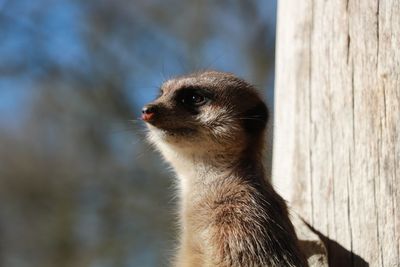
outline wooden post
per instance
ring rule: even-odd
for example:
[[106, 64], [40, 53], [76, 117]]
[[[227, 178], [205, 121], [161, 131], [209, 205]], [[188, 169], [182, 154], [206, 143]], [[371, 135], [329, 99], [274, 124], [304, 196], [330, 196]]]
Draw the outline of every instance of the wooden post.
[[308, 0], [279, 0], [278, 12], [277, 53], [275, 105], [275, 129], [273, 175], [273, 182], [277, 189], [289, 202], [293, 209], [321, 234], [327, 248], [330, 266], [400, 266], [400, 0], [330, 0], [326, 1]]

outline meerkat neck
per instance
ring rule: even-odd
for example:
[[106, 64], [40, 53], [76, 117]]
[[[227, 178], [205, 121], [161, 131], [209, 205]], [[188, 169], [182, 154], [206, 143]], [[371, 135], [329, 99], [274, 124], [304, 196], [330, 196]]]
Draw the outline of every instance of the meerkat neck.
[[216, 155], [205, 157], [199, 157], [193, 156], [189, 157], [184, 160], [181, 158], [175, 162], [171, 162], [178, 176], [182, 202], [185, 204], [187, 199], [189, 205], [196, 199], [207, 197], [210, 187], [215, 188], [215, 183], [231, 183], [234, 178], [234, 183], [248, 183], [262, 185], [265, 181], [263, 164], [260, 159], [253, 155], [245, 157], [242, 155], [224, 155]]
[[217, 156], [201, 157], [192, 155], [187, 157], [181, 157], [175, 161], [170, 162], [178, 177], [183, 198], [188, 195], [203, 194], [207, 191], [207, 187], [214, 182], [220, 177], [228, 174], [239, 159], [240, 158], [235, 159], [230, 155], [229, 159]]
[[179, 179], [179, 188], [183, 199], [185, 196], [198, 193], [202, 194], [207, 191], [207, 186], [223, 177], [226, 180], [231, 173], [239, 173], [244, 179], [250, 176], [255, 177], [260, 177], [264, 178], [264, 170], [262, 162], [262, 146], [258, 146], [249, 143], [247, 146], [233, 146], [228, 149], [220, 150], [213, 150], [209, 149], [201, 151], [186, 150], [179, 147], [170, 146], [165, 144], [161, 144], [160, 149], [165, 158], [173, 168]]

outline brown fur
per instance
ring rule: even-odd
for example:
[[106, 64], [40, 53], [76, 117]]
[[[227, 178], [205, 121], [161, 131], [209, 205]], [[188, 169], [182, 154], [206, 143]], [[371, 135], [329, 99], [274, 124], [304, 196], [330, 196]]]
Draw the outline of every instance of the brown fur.
[[[307, 266], [306, 262], [298, 247], [296, 234], [289, 219], [286, 204], [266, 180], [262, 163], [264, 136], [265, 127], [268, 120], [268, 111], [260, 96], [252, 86], [231, 74], [209, 71], [182, 77], [167, 81], [162, 87], [162, 94], [150, 105], [154, 112], [154, 118], [149, 122], [149, 138], [175, 170], [179, 179], [179, 186], [181, 202], [180, 212], [182, 233], [180, 249], [176, 261], [176, 266], [190, 267], [205, 266]], [[205, 97], [206, 102], [198, 106], [188, 105], [194, 91]]]

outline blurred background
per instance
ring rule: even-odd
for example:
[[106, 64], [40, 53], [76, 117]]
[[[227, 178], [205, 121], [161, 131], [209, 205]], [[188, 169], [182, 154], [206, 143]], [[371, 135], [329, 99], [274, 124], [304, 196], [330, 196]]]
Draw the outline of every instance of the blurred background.
[[144, 142], [145, 130], [139, 119], [141, 107], [155, 97], [162, 81], [170, 77], [208, 68], [232, 72], [250, 81], [265, 92], [267, 101], [272, 105], [276, 7], [276, 1], [234, 0], [209, 1], [117, 0], [0, 0], [0, 266], [13, 267], [62, 267], [167, 266], [176, 241], [175, 204], [172, 173], [168, 171], [158, 155]]

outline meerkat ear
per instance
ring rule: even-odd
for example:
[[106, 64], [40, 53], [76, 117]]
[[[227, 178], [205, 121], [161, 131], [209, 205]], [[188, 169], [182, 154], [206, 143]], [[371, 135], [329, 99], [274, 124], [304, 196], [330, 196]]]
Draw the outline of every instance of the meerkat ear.
[[260, 102], [259, 104], [248, 110], [243, 114], [243, 121], [245, 130], [249, 132], [250, 133], [256, 133], [261, 131], [265, 129], [267, 123], [269, 118], [269, 114], [268, 109], [264, 103]]

